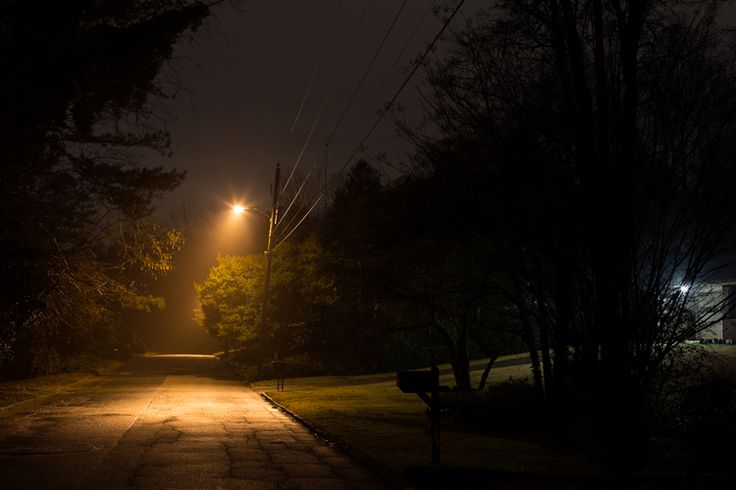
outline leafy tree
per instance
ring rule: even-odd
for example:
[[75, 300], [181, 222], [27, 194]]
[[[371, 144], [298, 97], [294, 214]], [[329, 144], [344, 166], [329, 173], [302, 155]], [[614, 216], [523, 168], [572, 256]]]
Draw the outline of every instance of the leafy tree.
[[[120, 308], [147, 307], [160, 303], [144, 295], [144, 277], [166, 272], [171, 266], [171, 255], [180, 243], [180, 235], [150, 222], [154, 198], [178, 186], [184, 173], [140, 164], [148, 151], [168, 154], [169, 137], [160, 125], [161, 103], [171, 85], [158, 74], [173, 52], [173, 45], [185, 32], [193, 33], [210, 12], [204, 4], [180, 0], [140, 0], [131, 2], [84, 0], [66, 2], [8, 0], [0, 8], [0, 106], [0, 152], [3, 156], [4, 174], [0, 184], [0, 251], [3, 277], [0, 304], [0, 362], [23, 372], [43, 357], [39, 349], [55, 358], [73, 354], [112, 325], [108, 321]], [[80, 344], [69, 339], [88, 339]]]
[[336, 354], [345, 348], [339, 345], [340, 338], [334, 335], [335, 321], [331, 318], [337, 299], [335, 293], [334, 277], [326, 270], [324, 265], [328, 255], [314, 235], [310, 234], [301, 240], [287, 241], [277, 250], [274, 258], [272, 290], [268, 319], [273, 329], [273, 350], [280, 356], [287, 356], [301, 353], [306, 354], [326, 365], [338, 365], [340, 356]]
[[214, 337], [220, 339], [226, 352], [232, 347], [241, 343], [257, 341], [262, 346], [262, 332], [258, 331], [263, 290], [264, 264], [262, 257], [258, 255], [248, 255], [246, 256], [222, 256], [217, 258], [217, 264], [210, 271], [205, 281], [201, 284], [194, 284], [199, 301], [198, 307], [195, 311], [195, 319]]
[[484, 180], [478, 173], [483, 167], [474, 166], [471, 154], [459, 148], [437, 145], [432, 152], [432, 157], [418, 161], [412, 173], [384, 187], [377, 171], [362, 160], [354, 165], [337, 191], [325, 218], [325, 241], [334, 258], [332, 266], [335, 275], [339, 299], [336, 311], [344, 311], [343, 322], [357, 326], [355, 335], [363, 335], [362, 352], [371, 353], [375, 361], [379, 357], [370, 344], [391, 345], [393, 336], [411, 337], [412, 343], [404, 349], [404, 359], [414, 358], [415, 364], [448, 360], [452, 364], [458, 390], [470, 390], [470, 359], [474, 356], [487, 356], [494, 359], [509, 346], [509, 336], [504, 334], [497, 313], [501, 304], [489, 272], [494, 261], [493, 241], [478, 224], [477, 218], [483, 215], [487, 198], [482, 188]]
[[387, 278], [391, 275], [389, 258], [383, 245], [386, 239], [384, 227], [393, 211], [388, 205], [388, 196], [377, 170], [364, 160], [359, 160], [351, 167], [335, 190], [322, 222], [323, 231], [322, 240], [329, 256], [324, 266], [334, 278], [338, 300], [333, 307], [331, 314], [336, 324], [343, 324], [342, 330], [336, 326], [332, 335], [352, 345], [353, 359], [344, 359], [354, 370], [369, 371], [378, 368], [380, 345], [384, 345], [388, 336], [385, 311], [385, 288]]
[[212, 336], [221, 339], [226, 351], [232, 347], [241, 347], [250, 353], [258, 352], [259, 361], [269, 360], [275, 354], [281, 357], [305, 354], [319, 361], [330, 355], [335, 346], [329, 333], [327, 308], [334, 302], [333, 285], [330, 276], [324, 274], [320, 265], [325, 256], [314, 236], [308, 236], [304, 240], [286, 242], [274, 252], [269, 307], [265, 331], [261, 331], [261, 316], [265, 260], [261, 254], [252, 255], [219, 257], [217, 265], [213, 267], [204, 282], [194, 285], [200, 302], [195, 312], [195, 318]]
[[730, 189], [735, 180], [734, 66], [730, 54], [732, 35], [718, 27], [719, 2], [520, 0], [496, 3], [455, 36], [449, 55], [427, 69], [429, 91], [425, 97], [434, 131], [408, 131], [422, 154], [431, 155], [440, 139], [473, 149], [477, 161], [484, 164], [495, 211], [485, 222], [501, 228], [508, 269], [508, 285], [531, 352], [541, 348], [542, 357], [535, 365], [535, 379], [543, 387], [551, 420], [566, 434], [564, 421], [580, 423], [587, 415], [617, 464], [632, 454], [627, 448], [644, 423], [653, 388], [667, 359], [678, 345], [717, 318], [711, 308], [694, 321], [685, 309], [691, 295], [678, 290], [679, 284], [696, 284], [730, 259], [722, 253], [733, 246], [736, 196]]
[[392, 205], [398, 225], [393, 229], [392, 268], [396, 273], [391, 289], [399, 309], [403, 303], [411, 304], [412, 316], [403, 315], [399, 328], [410, 328], [414, 325], [430, 328], [439, 339], [453, 368], [457, 390], [471, 390], [470, 361], [474, 356], [490, 358], [483, 384], [496, 358], [514, 345], [513, 319], [502, 313], [508, 308], [509, 300], [503, 293], [500, 269], [504, 263], [498, 244], [497, 229], [487, 224], [495, 208], [487, 189], [488, 173], [469, 146], [456, 146], [450, 141], [440, 141], [425, 154], [416, 155], [413, 172], [392, 185]]

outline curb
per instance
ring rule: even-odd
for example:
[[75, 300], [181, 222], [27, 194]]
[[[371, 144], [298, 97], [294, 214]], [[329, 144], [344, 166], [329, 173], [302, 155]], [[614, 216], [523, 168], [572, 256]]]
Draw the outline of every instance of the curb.
[[381, 480], [391, 488], [396, 489], [403, 489], [408, 488], [403, 479], [397, 474], [384, 466], [374, 459], [360, 451], [352, 447], [343, 440], [326, 432], [277, 402], [265, 392], [258, 392], [259, 396], [274, 407], [306, 428], [328, 445], [336, 447], [360, 464], [370, 470]]

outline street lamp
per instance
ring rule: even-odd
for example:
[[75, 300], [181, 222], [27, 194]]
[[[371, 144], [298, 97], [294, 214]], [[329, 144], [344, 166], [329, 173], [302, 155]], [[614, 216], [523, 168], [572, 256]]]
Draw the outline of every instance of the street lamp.
[[271, 215], [265, 211], [259, 208], [254, 207], [244, 206], [240, 204], [234, 204], [230, 207], [232, 212], [235, 216], [239, 216], [247, 212], [254, 212], [259, 214], [265, 217], [269, 223], [271, 219]]
[[265, 252], [266, 258], [266, 267], [262, 302], [260, 327], [261, 337], [265, 337], [267, 318], [267, 310], [269, 298], [271, 268], [272, 260], [272, 241], [274, 228], [278, 221], [278, 204], [279, 188], [280, 166], [277, 162], [275, 174], [275, 180], [273, 188], [273, 201], [270, 215], [262, 210], [252, 207], [246, 207], [240, 204], [234, 204], [231, 209], [237, 216], [247, 211], [254, 211], [265, 216], [268, 220], [269, 224], [267, 243], [267, 247]]

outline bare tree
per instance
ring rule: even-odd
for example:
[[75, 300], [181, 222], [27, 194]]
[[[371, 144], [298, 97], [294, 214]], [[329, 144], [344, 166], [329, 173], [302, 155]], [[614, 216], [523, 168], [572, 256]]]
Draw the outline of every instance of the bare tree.
[[718, 27], [719, 1], [678, 2], [599, 0], [515, 0], [498, 2], [454, 35], [448, 56], [427, 68], [428, 90], [424, 95], [431, 129], [403, 128], [430, 161], [438, 138], [472, 144], [488, 167], [488, 189], [496, 198], [486, 224], [504, 232], [508, 262], [498, 273], [506, 273], [531, 353], [541, 349], [541, 358], [535, 360], [534, 378], [544, 392], [549, 415], [559, 428], [590, 413], [590, 428], [606, 442], [618, 464], [644, 421], [653, 387], [667, 358], [684, 341], [717, 320], [725, 305], [716, 303], [694, 314], [688, 307], [700, 284], [717, 268], [728, 264], [736, 233], [736, 194], [731, 189], [736, 180], [736, 69], [732, 57], [733, 34]]

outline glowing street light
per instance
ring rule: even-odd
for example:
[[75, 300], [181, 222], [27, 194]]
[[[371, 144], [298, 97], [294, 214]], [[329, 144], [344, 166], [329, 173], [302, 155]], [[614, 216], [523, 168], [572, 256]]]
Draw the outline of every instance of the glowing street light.
[[267, 312], [269, 300], [270, 280], [272, 260], [272, 244], [274, 228], [278, 221], [278, 205], [280, 170], [280, 166], [277, 162], [275, 174], [275, 180], [273, 188], [273, 201], [270, 214], [257, 208], [251, 207], [246, 207], [240, 204], [234, 204], [231, 209], [235, 215], [240, 215], [247, 211], [254, 211], [265, 216], [268, 220], [269, 225], [267, 243], [267, 247], [265, 252], [266, 260], [266, 266], [262, 301], [260, 329], [262, 335], [265, 335], [267, 319]]
[[230, 207], [234, 215], [240, 215], [247, 211], [255, 212], [260, 214], [270, 221], [272, 216], [268, 213], [258, 208], [254, 207], [247, 207], [240, 204], [234, 204]]

